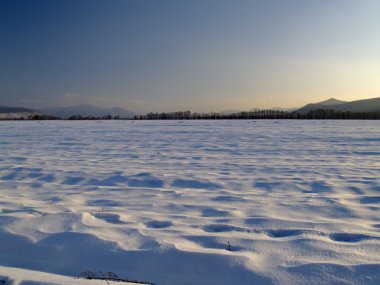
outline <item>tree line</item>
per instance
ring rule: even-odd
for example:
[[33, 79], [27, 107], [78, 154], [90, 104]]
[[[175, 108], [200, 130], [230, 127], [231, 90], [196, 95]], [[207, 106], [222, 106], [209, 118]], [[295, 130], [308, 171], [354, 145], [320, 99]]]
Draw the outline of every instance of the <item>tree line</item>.
[[280, 110], [261, 110], [245, 112], [240, 112], [231, 114], [211, 113], [192, 113], [189, 111], [184, 111], [168, 113], [153, 113], [151, 112], [145, 115], [137, 115], [132, 118], [135, 120], [212, 120], [225, 119], [229, 120], [240, 119], [253, 119], [257, 120], [264, 119], [277, 119], [275, 120], [285, 119], [320, 120], [380, 120], [380, 112], [357, 112], [333, 110], [322, 110], [314, 110], [304, 114], [293, 112], [288, 112]]
[[[237, 120], [252, 119], [256, 120], [265, 119], [277, 119], [275, 120], [288, 119], [315, 120], [380, 120], [380, 112], [357, 112], [333, 110], [314, 110], [304, 114], [293, 112], [288, 112], [280, 110], [261, 110], [245, 112], [239, 112], [231, 114], [224, 114], [215, 112], [207, 113], [199, 113], [187, 111], [183, 111], [164, 113], [155, 113], [151, 112], [144, 115], [136, 115], [131, 118], [125, 118], [118, 116], [107, 115], [105, 116], [91, 116], [73, 115], [65, 120], [218, 120], [222, 119], [227, 120]], [[55, 116], [35, 114], [33, 114], [24, 118], [24, 117], [10, 119], [3, 118], [3, 120], [63, 120], [63, 118]]]

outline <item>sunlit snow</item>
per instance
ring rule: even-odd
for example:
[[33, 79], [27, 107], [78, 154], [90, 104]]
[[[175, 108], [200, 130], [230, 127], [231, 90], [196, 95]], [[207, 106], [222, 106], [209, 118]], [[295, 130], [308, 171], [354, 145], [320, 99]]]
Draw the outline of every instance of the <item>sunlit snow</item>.
[[380, 284], [380, 123], [376, 121], [262, 121], [84, 121], [0, 122], [0, 275], [12, 278], [13, 267], [76, 277], [82, 271], [112, 271], [123, 277], [160, 284]]

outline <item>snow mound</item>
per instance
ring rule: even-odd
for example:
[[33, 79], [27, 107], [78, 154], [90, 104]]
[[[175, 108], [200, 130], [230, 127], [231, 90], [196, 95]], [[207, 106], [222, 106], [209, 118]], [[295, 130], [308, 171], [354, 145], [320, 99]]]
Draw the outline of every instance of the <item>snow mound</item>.
[[10, 284], [88, 284], [88, 281], [72, 278], [85, 271], [113, 272], [124, 278], [159, 284], [378, 284], [380, 280], [380, 175], [380, 127], [377, 121], [257, 121], [253, 124], [248, 121], [106, 121], [102, 122], [28, 121], [24, 122], [0, 122], [0, 267], [0, 276]]

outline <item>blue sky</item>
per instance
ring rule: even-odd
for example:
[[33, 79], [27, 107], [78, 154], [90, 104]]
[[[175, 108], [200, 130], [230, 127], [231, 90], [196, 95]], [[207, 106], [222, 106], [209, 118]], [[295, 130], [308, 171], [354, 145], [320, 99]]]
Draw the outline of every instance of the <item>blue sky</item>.
[[179, 110], [206, 111], [276, 107], [293, 107], [334, 97], [344, 100], [353, 100], [380, 96], [380, 36], [380, 1], [328, 0], [312, 1], [290, 0], [241, 1], [237, 0], [173, 0], [169, 1], [121, 0], [48, 0], [40, 1], [0, 0], [0, 105], [10, 105], [37, 108], [88, 103], [104, 106], [120, 106], [138, 112]]

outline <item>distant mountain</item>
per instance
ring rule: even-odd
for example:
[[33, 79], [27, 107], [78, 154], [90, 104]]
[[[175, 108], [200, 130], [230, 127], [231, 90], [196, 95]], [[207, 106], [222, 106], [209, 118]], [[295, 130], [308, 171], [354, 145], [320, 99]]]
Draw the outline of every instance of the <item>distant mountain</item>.
[[7, 119], [5, 120], [14, 119], [26, 119], [31, 116], [38, 115], [39, 115], [35, 110], [19, 107], [14, 107], [0, 106], [0, 119], [2, 120]]
[[337, 100], [333, 98], [328, 100], [313, 104], [309, 104], [303, 107], [296, 111], [297, 113], [304, 114], [308, 113], [309, 111], [322, 109], [326, 110], [330, 109], [331, 110], [341, 111], [364, 112], [380, 112], [380, 97], [376, 98], [360, 100], [357, 100], [349, 102]]
[[309, 111], [323, 109], [332, 109], [332, 106], [337, 106], [341, 104], [348, 103], [345, 101], [338, 100], [334, 98], [330, 98], [330, 99], [320, 102], [316, 103], [312, 103], [308, 104], [301, 108], [295, 111], [298, 113], [303, 114], [307, 114]]
[[36, 113], [36, 111], [35, 110], [19, 107], [14, 107], [0, 106], [0, 113]]
[[65, 107], [60, 107], [46, 108], [38, 111], [43, 114], [57, 116], [63, 118], [68, 118], [75, 115], [80, 115], [86, 117], [86, 116], [103, 117], [108, 115], [115, 116], [119, 116], [122, 118], [128, 118], [133, 117], [137, 113], [121, 108], [104, 108], [91, 105], [87, 104], [78, 105]]
[[315, 104], [324, 105], [330, 106], [333, 105], [337, 105], [341, 104], [348, 103], [347, 101], [338, 100], [334, 98], [331, 98], [329, 99]]
[[380, 97], [369, 99], [368, 99], [352, 101], [353, 102], [349, 102], [342, 104], [332, 106], [334, 110], [348, 111], [357, 112], [380, 112]]

